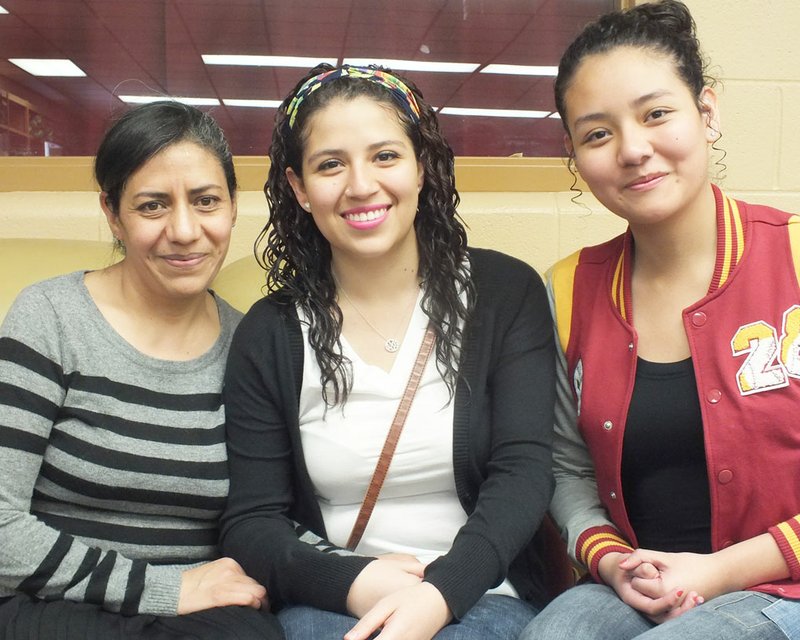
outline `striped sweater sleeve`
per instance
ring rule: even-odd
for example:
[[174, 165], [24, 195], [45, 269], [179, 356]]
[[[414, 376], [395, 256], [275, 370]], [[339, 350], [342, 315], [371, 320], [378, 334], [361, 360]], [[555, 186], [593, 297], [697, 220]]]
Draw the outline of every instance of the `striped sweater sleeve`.
[[[46, 524], [30, 511], [39, 475], [58, 475], [58, 469], [44, 457], [50, 441], [54, 424], [60, 415], [69, 382], [69, 374], [62, 371], [59, 322], [49, 300], [28, 290], [21, 295], [7, 315], [0, 333], [0, 478], [0, 596], [22, 592], [45, 599], [64, 599], [99, 604], [108, 610], [126, 613], [176, 614], [181, 572], [176, 567], [152, 565], [142, 560], [132, 560], [113, 550], [89, 545]], [[86, 522], [89, 532], [93, 523]]]

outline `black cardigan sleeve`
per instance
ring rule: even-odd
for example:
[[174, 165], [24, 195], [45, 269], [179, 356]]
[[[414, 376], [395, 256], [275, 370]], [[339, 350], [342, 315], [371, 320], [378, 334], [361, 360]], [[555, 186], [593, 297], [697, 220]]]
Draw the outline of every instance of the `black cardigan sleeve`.
[[[222, 518], [220, 544], [223, 553], [239, 562], [247, 574], [267, 587], [270, 599], [274, 604], [301, 603], [328, 610], [346, 613], [346, 598], [353, 580], [372, 559], [334, 549], [322, 544], [310, 544], [299, 537], [293, 519], [316, 533], [325, 534], [299, 447], [298, 398], [292, 344], [289, 326], [297, 320], [266, 298], [255, 305], [240, 324], [233, 339], [228, 362], [224, 391], [230, 480], [229, 498]], [[303, 346], [294, 341], [295, 350]]]
[[471, 250], [472, 270], [477, 289], [477, 309], [468, 329], [461, 366], [462, 379], [457, 392], [454, 432], [454, 462], [457, 490], [468, 516], [466, 524], [460, 529], [449, 552], [429, 565], [424, 578], [438, 588], [458, 619], [489, 589], [506, 578], [510, 564], [526, 548], [543, 518], [553, 492], [551, 452], [555, 390], [553, 330], [545, 288], [539, 275], [526, 264], [496, 252]]

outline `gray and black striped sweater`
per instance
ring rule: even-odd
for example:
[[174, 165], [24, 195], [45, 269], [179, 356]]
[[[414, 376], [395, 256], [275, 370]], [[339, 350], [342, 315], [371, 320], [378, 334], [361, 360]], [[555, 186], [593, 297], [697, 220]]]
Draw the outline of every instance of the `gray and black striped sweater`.
[[82, 271], [35, 284], [20, 295], [0, 328], [0, 598], [23, 592], [43, 598], [92, 602], [114, 612], [175, 615], [182, 571], [185, 566], [216, 558], [217, 524], [228, 489], [221, 386], [232, 333], [242, 315], [218, 298], [222, 330], [217, 342], [205, 355], [190, 361], [166, 361], [145, 356], [121, 338], [102, 317], [84, 285]]

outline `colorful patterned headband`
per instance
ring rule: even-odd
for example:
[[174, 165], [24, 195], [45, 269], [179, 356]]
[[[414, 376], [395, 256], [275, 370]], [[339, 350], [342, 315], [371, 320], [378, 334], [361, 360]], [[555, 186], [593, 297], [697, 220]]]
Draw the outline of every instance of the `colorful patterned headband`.
[[305, 99], [321, 86], [342, 77], [346, 76], [365, 79], [386, 88], [415, 124], [419, 123], [420, 117], [420, 110], [414, 95], [407, 85], [390, 73], [376, 68], [360, 67], [345, 65], [339, 68], [324, 72], [309, 79], [301, 86], [290, 103], [286, 112], [289, 128], [293, 128], [299, 109]]

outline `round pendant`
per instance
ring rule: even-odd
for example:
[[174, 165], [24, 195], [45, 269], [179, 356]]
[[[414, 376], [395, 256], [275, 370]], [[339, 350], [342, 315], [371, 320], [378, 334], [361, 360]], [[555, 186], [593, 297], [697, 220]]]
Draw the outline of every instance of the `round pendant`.
[[388, 338], [385, 342], [384, 346], [386, 351], [392, 353], [397, 352], [400, 347], [400, 342], [392, 338]]

